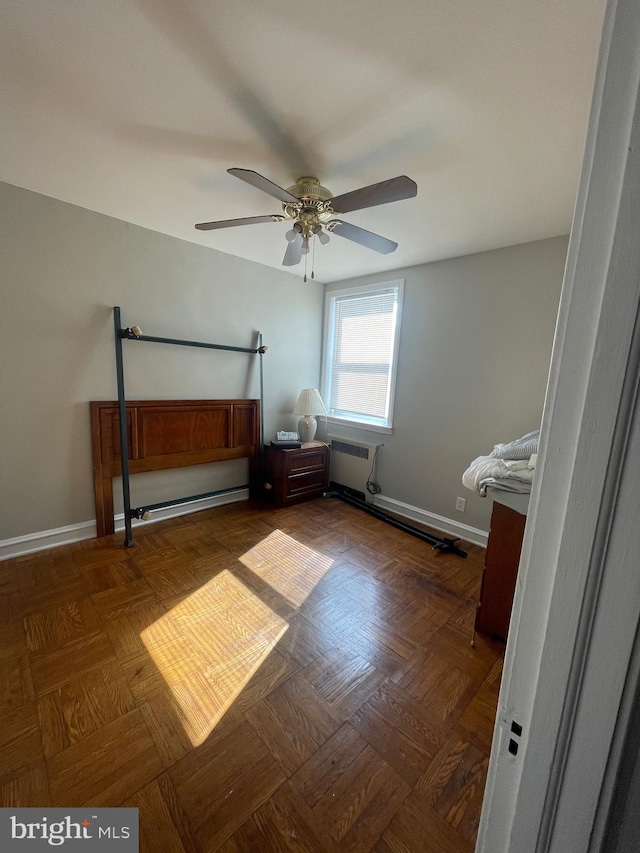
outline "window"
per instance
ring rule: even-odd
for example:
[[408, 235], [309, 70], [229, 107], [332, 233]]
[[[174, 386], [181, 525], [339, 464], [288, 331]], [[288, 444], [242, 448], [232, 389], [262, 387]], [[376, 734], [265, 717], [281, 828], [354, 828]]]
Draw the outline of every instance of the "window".
[[362, 425], [375, 430], [391, 432], [403, 280], [327, 292], [325, 310], [325, 334], [323, 396], [329, 417]]

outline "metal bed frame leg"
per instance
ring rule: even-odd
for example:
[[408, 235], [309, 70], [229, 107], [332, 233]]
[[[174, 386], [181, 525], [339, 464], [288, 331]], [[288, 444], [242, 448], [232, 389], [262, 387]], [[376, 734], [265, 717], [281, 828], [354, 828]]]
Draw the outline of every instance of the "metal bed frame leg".
[[126, 414], [126, 403], [124, 383], [123, 355], [122, 350], [122, 333], [120, 311], [119, 307], [114, 307], [114, 320], [116, 367], [120, 445], [125, 531], [125, 537], [124, 546], [129, 547], [133, 546], [131, 510], [129, 468], [129, 459]]

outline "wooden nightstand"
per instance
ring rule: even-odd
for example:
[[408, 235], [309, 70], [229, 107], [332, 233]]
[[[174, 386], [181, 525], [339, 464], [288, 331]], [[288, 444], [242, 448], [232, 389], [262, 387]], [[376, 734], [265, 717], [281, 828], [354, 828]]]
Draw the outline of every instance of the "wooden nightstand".
[[321, 442], [314, 441], [302, 444], [302, 448], [290, 449], [278, 449], [265, 444], [264, 462], [265, 466], [265, 479], [273, 487], [265, 492], [268, 501], [280, 505], [288, 505], [304, 500], [319, 497], [329, 488], [329, 462], [330, 452], [328, 446]]

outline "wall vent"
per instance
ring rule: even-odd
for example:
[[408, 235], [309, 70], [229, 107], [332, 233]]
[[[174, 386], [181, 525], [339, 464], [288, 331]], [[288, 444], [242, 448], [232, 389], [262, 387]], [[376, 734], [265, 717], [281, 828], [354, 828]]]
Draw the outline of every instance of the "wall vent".
[[340, 440], [332, 439], [331, 444], [331, 450], [337, 452], [364, 459], [369, 459], [369, 447], [355, 444]]

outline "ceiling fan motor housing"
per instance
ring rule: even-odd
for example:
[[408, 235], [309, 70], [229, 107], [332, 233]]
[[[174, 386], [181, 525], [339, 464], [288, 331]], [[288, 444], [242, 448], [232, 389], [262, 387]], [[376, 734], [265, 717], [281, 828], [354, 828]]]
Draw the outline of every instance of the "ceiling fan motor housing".
[[283, 209], [286, 216], [299, 222], [302, 227], [303, 236], [308, 237], [317, 230], [318, 226], [330, 216], [332, 212], [329, 205], [324, 204], [333, 197], [332, 193], [326, 188], [322, 186], [317, 178], [307, 176], [299, 177], [293, 186], [286, 188], [289, 193], [299, 199], [302, 206], [295, 205], [291, 203], [283, 203]]
[[333, 197], [333, 194], [326, 188], [322, 186], [317, 178], [305, 176], [297, 179], [296, 184], [288, 188], [287, 191], [304, 202], [308, 200], [310, 202], [325, 201]]

